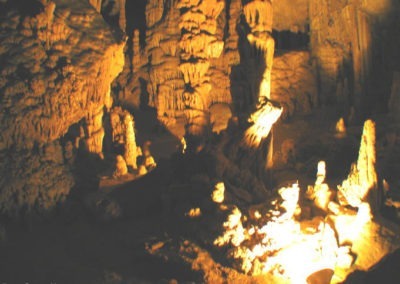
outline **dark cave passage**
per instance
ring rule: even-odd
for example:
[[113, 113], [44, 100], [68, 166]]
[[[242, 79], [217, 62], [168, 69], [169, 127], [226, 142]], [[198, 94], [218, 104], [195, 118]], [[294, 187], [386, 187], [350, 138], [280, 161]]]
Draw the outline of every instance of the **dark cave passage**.
[[297, 33], [286, 30], [282, 31], [273, 30], [272, 35], [275, 40], [275, 47], [277, 51], [282, 50], [290, 51], [293, 50], [307, 50], [309, 47], [310, 38], [308, 33], [306, 32], [297, 32]]

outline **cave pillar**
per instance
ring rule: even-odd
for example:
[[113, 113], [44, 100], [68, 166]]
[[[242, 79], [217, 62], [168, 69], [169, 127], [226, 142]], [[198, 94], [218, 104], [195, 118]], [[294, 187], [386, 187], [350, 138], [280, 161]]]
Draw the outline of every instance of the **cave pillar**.
[[261, 102], [265, 100], [270, 100], [271, 82], [271, 76], [275, 45], [274, 39], [272, 37], [272, 25], [273, 17], [272, 2], [269, 0], [264, 1], [252, 1], [246, 4], [243, 9], [246, 21], [250, 29], [250, 32], [247, 36], [249, 43], [257, 49], [262, 51], [265, 64], [265, 69], [263, 73], [259, 89], [258, 102]]
[[179, 68], [182, 72], [185, 83], [185, 88], [182, 96], [182, 100], [184, 104], [184, 112], [186, 119], [186, 136], [189, 150], [192, 148], [191, 143], [205, 136], [209, 125], [209, 108], [211, 86], [208, 72], [210, 65], [210, 58], [217, 58], [221, 55], [224, 44], [217, 36], [217, 19], [224, 8], [225, 2], [218, 0], [188, 1], [180, 0], [177, 4], [177, 8], [183, 11], [180, 18], [179, 26], [182, 32], [179, 44], [181, 50], [180, 55], [180, 63]]

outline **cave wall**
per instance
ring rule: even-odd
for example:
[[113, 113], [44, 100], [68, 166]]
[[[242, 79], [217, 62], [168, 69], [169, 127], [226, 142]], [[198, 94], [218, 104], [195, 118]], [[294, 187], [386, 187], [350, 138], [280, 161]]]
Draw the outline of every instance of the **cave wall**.
[[[207, 15], [197, 3], [188, 2], [189, 8], [184, 7], [186, 1], [161, 1], [151, 0], [146, 3], [146, 24], [145, 35], [137, 30], [132, 34], [132, 48], [129, 60], [130, 64], [125, 66], [124, 74], [118, 80], [117, 87], [119, 94], [118, 99], [129, 106], [138, 107], [143, 104], [156, 108], [158, 117], [174, 118], [182, 116], [187, 104], [187, 98], [184, 94], [185, 88], [184, 73], [178, 68], [181, 62], [181, 54], [188, 53], [189, 48], [193, 54], [199, 53], [206, 54], [205, 47], [214, 43], [212, 37], [223, 39], [226, 19], [226, 7], [212, 20], [215, 16]], [[229, 37], [224, 40], [230, 42], [228, 56], [220, 55], [219, 59], [209, 58], [210, 64], [206, 75], [213, 91], [206, 98], [206, 105], [208, 106], [216, 102], [231, 103], [228, 80], [229, 61], [237, 62], [237, 58], [233, 58], [231, 49], [236, 47], [233, 39]], [[181, 41], [182, 28], [196, 29], [196, 34]], [[236, 14], [240, 11], [237, 7], [241, 1], [232, 1], [230, 10]], [[208, 30], [212, 31], [212, 36], [206, 36], [210, 33], [197, 36], [197, 31]], [[194, 11], [191, 15], [183, 13], [184, 8]], [[206, 3], [202, 6], [212, 7], [213, 3]], [[200, 65], [196, 65], [195, 70], [199, 71]], [[146, 39], [141, 42], [141, 38]]]
[[[132, 45], [131, 50], [127, 52], [127, 59], [123, 74], [119, 78], [115, 88], [121, 103], [136, 108], [145, 105], [156, 108], [159, 119], [164, 122], [171, 121], [182, 116], [187, 104], [184, 94], [185, 84], [183, 75], [178, 69], [180, 55], [184, 47], [180, 46], [181, 30], [176, 23], [190, 21], [192, 26], [209, 24], [209, 18], [197, 14], [185, 20], [185, 15], [179, 7], [186, 1], [163, 1], [149, 0], [146, 5], [146, 23], [145, 34], [137, 30], [131, 35]], [[205, 99], [206, 108], [216, 104], [228, 104], [237, 112], [249, 112], [256, 102], [258, 96], [260, 81], [265, 68], [265, 61], [262, 50], [249, 42], [246, 37], [248, 27], [246, 22], [243, 18], [243, 7], [248, 1], [237, 0], [225, 1], [224, 8], [216, 19], [215, 36], [223, 40], [223, 51], [218, 57], [209, 59], [210, 64], [205, 76], [209, 78], [211, 90]], [[273, 29], [279, 31], [291, 31], [297, 33], [306, 33], [308, 28], [308, 1], [300, 0], [293, 2], [283, 0], [274, 2], [273, 15], [264, 15], [265, 18], [274, 18]], [[280, 82], [274, 91], [274, 98], [279, 98], [279, 93], [282, 89]], [[202, 45], [200, 41], [196, 43], [194, 36], [190, 43], [195, 49]], [[287, 102], [287, 93], [294, 88], [287, 88], [281, 94]], [[311, 62], [306, 62], [309, 66], [305, 67], [308, 73], [312, 73]], [[127, 10], [127, 18], [135, 16]], [[290, 74], [300, 76], [304, 71]], [[194, 7], [198, 3], [194, 2], [187, 2]], [[278, 68], [273, 72], [281, 72], [282, 68]], [[297, 100], [295, 92], [291, 97]], [[302, 108], [298, 106], [297, 111], [301, 112]], [[275, 77], [284, 77], [284, 73]], [[299, 77], [294, 81], [301, 81]]]
[[[343, 110], [349, 117], [353, 115], [364, 116], [370, 109], [387, 104], [393, 72], [397, 70], [399, 60], [396, 51], [400, 43], [396, 33], [399, 23], [395, 16], [399, 6], [397, 2], [392, 0], [371, 0], [355, 1], [333, 0], [298, 0], [294, 1], [281, 0], [273, 2], [273, 29], [275, 33], [283, 32], [304, 39], [309, 38], [309, 43], [302, 44], [302, 50], [306, 49], [311, 53], [307, 68], [315, 77], [318, 97], [316, 105], [329, 105], [338, 103], [343, 106]], [[181, 1], [162, 1], [150, 0], [146, 6], [146, 23], [145, 34], [134, 33], [131, 51], [127, 52], [130, 63], [126, 68], [118, 86], [119, 98], [121, 102], [136, 107], [142, 104], [157, 108], [159, 116], [174, 118], [181, 116], [185, 106], [183, 98], [184, 81], [177, 69], [180, 51], [178, 44], [181, 34], [178, 25], [183, 15], [177, 6]], [[233, 0], [225, 2], [225, 7], [217, 19], [217, 35], [224, 39], [224, 48], [222, 54], [217, 58], [210, 59], [208, 74], [212, 88], [208, 98], [208, 105], [223, 103], [230, 104], [235, 111], [246, 109], [243, 105], [253, 104], [258, 92], [261, 70], [264, 68], [260, 62], [260, 52], [253, 48], [241, 36], [246, 33], [246, 26], [242, 24], [243, 7], [250, 1]], [[292, 92], [290, 96], [297, 100], [294, 88], [286, 89], [282, 94], [282, 100], [287, 101], [287, 93]], [[275, 78], [283, 77], [280, 69], [274, 68]], [[134, 15], [127, 11], [128, 19]], [[279, 97], [275, 91], [275, 98]], [[299, 98], [300, 104], [303, 99]]]
[[286, 30], [297, 33], [298, 32], [308, 32], [309, 28], [309, 23], [308, 2], [311, 0], [278, 0], [273, 2], [274, 12], [273, 29], [278, 31], [282, 31]]
[[387, 0], [374, 1], [370, 0], [360, 1], [351, 1], [329, 0], [321, 1], [311, 0], [309, 4], [310, 24], [310, 48], [317, 65], [319, 83], [320, 103], [325, 104], [340, 102], [346, 109], [347, 114], [353, 112], [355, 116], [362, 117], [368, 115], [371, 111], [382, 110], [387, 102], [393, 72], [398, 64], [398, 55], [393, 52], [394, 48], [399, 45], [399, 39], [398, 32], [399, 22], [396, 16], [399, 8], [398, 2]]
[[111, 106], [110, 85], [114, 78], [121, 72], [124, 63], [123, 50], [125, 44], [121, 36], [112, 32], [99, 14], [85, 1], [32, 1], [23, 4], [11, 1], [1, 4], [0, 50], [1, 74], [0, 86], [1, 102], [0, 166], [2, 174], [0, 178], [0, 212], [11, 213], [23, 208], [27, 211], [49, 209], [65, 198], [75, 182], [66, 163], [60, 138], [67, 133], [69, 127], [81, 121], [84, 132], [80, 138], [87, 149], [95, 153], [101, 153], [104, 131], [102, 124], [103, 108]]

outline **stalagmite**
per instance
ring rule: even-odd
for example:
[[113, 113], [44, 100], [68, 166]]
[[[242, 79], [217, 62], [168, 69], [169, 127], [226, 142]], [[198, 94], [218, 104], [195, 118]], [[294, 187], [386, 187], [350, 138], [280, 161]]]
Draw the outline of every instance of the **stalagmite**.
[[117, 155], [116, 158], [114, 168], [115, 166], [115, 169], [113, 173], [113, 177], [116, 178], [121, 177], [127, 174], [128, 172], [127, 164], [126, 163], [124, 159], [121, 155]]
[[124, 110], [120, 107], [114, 107], [111, 111], [109, 116], [110, 120], [111, 130], [111, 138], [114, 145], [118, 147], [123, 148], [123, 158], [125, 159], [127, 166], [133, 167], [131, 169], [137, 169], [137, 162], [136, 162], [138, 155], [138, 148], [136, 144], [134, 121], [133, 116], [126, 110]]
[[346, 126], [343, 118], [340, 118], [336, 124], [335, 128], [336, 132], [336, 137], [338, 137], [340, 138], [345, 136], [346, 134]]
[[136, 161], [137, 157], [136, 140], [134, 130], [134, 125], [132, 116], [130, 114], [126, 114], [124, 118], [125, 136], [124, 154], [124, 158], [125, 160], [127, 165], [133, 167], [131, 168], [136, 169], [137, 167]]
[[318, 163], [316, 180], [314, 186], [309, 185], [306, 194], [307, 198], [314, 200], [315, 205], [319, 208], [325, 211], [327, 211], [329, 202], [331, 201], [333, 194], [334, 193], [329, 190], [329, 187], [327, 183], [325, 183], [326, 173], [326, 166], [325, 161], [320, 161]]
[[225, 196], [225, 186], [223, 182], [218, 182], [215, 186], [211, 196], [213, 202], [217, 203], [221, 203], [224, 202]]
[[378, 183], [376, 169], [375, 130], [375, 123], [371, 120], [367, 120], [364, 125], [357, 163], [353, 163], [349, 175], [347, 179], [343, 181], [341, 185], [338, 186], [339, 191], [338, 192], [339, 201], [343, 206], [348, 204], [354, 207], [359, 208], [362, 204], [366, 204], [370, 206], [374, 213], [378, 213], [379, 208], [378, 201]]

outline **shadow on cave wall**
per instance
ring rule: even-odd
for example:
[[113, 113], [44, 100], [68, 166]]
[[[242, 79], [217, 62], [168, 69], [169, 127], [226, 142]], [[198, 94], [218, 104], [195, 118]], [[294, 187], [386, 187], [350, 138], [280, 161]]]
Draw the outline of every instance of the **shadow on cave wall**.
[[373, 20], [371, 29], [374, 36], [372, 40], [372, 58], [371, 71], [369, 75], [371, 79], [371, 91], [366, 93], [365, 103], [367, 108], [373, 112], [387, 112], [390, 96], [394, 71], [395, 72], [400, 72], [400, 36], [399, 32], [400, 28], [400, 18], [397, 16], [400, 9], [400, 3], [397, 1], [396, 11], [393, 11], [382, 17], [382, 22], [374, 21]]

